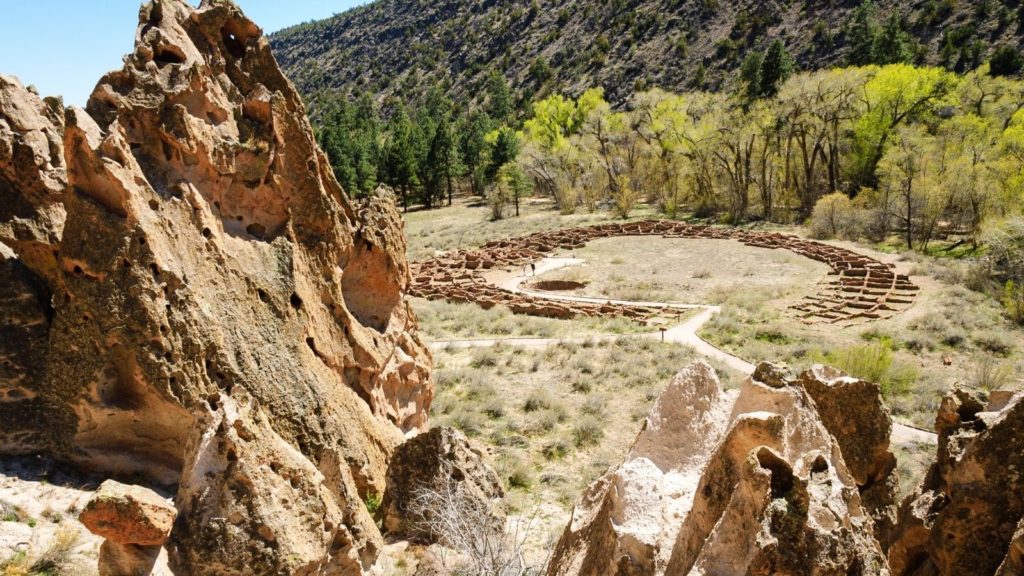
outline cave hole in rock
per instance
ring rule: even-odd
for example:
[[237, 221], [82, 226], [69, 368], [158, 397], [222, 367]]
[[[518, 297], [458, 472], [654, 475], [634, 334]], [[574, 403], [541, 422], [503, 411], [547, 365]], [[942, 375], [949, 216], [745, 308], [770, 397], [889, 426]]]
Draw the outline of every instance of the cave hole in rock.
[[792, 491], [795, 482], [793, 472], [791, 466], [783, 459], [767, 447], [762, 447], [757, 454], [757, 459], [760, 466], [770, 472], [771, 476], [771, 494], [772, 498], [783, 498]]
[[155, 211], [159, 210], [160, 205], [159, 204], [155, 199], [150, 199], [152, 200], [149, 200], [148, 204], [151, 209]]
[[302, 309], [303, 302], [302, 298], [296, 293], [292, 293], [290, 297], [290, 303], [293, 309], [298, 310]]
[[163, 45], [156, 48], [154, 52], [154, 60], [157, 64], [161, 68], [167, 65], [180, 64], [184, 63], [186, 59], [184, 52], [176, 46], [170, 45]]
[[165, 160], [169, 162], [173, 161], [174, 157], [174, 149], [172, 145], [166, 140], [161, 140], [161, 148], [165, 157]]
[[342, 268], [341, 280], [342, 294], [346, 307], [359, 323], [382, 333], [386, 331], [393, 311], [401, 303], [401, 288], [397, 275], [387, 274], [380, 272], [390, 269], [392, 264], [385, 250], [372, 250], [372, 244], [364, 241], [357, 244], [353, 256]]
[[818, 454], [812, 463], [810, 470], [812, 474], [824, 473], [828, 471], [829, 465], [827, 461], [823, 455]]
[[224, 45], [228, 52], [235, 58], [242, 58], [245, 54], [248, 43], [251, 37], [258, 35], [259, 31], [253, 24], [245, 25], [237, 20], [233, 19], [227, 21], [221, 29], [221, 38]]
[[104, 406], [126, 410], [137, 410], [144, 405], [142, 385], [136, 378], [137, 365], [134, 356], [122, 348], [118, 347], [111, 351], [112, 374], [103, 381], [99, 382], [97, 389], [99, 401]]
[[269, 299], [269, 297], [266, 291], [262, 289], [257, 289], [256, 291], [258, 299], [263, 303], [267, 303]]
[[266, 233], [266, 229], [264, 225], [257, 223], [251, 223], [246, 228], [246, 232], [252, 236], [259, 238], [263, 238]]

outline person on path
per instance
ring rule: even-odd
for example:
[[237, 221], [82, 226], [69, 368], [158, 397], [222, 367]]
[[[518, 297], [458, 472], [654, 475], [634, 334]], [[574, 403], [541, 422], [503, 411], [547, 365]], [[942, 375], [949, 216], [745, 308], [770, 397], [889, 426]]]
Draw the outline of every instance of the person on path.
[[532, 274], [534, 277], [536, 274], [536, 267], [535, 263], [531, 263], [530, 265]]

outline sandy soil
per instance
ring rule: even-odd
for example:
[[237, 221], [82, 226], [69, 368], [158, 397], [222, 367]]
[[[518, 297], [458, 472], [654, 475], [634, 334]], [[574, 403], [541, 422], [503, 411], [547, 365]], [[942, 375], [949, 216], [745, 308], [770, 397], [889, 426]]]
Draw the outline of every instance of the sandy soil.
[[616, 237], [596, 240], [570, 254], [586, 261], [582, 266], [553, 272], [542, 277], [546, 279], [574, 280], [587, 283], [587, 287], [573, 292], [581, 295], [636, 300], [694, 303], [720, 303], [727, 294], [740, 286], [748, 290], [753, 289], [772, 296], [785, 296], [794, 302], [805, 295], [814, 293], [814, 285], [826, 277], [829, 270], [828, 266], [787, 251], [747, 246], [732, 240], [658, 239], [647, 237]]
[[0, 522], [0, 564], [20, 552], [31, 559], [48, 549], [63, 530], [78, 534], [78, 542], [71, 554], [74, 574], [97, 574], [98, 552], [102, 539], [91, 534], [77, 519], [77, 515], [91, 496], [96, 486], [94, 479], [86, 479], [55, 467], [46, 460], [33, 458], [13, 458], [0, 461], [0, 506], [3, 510], [3, 518]]

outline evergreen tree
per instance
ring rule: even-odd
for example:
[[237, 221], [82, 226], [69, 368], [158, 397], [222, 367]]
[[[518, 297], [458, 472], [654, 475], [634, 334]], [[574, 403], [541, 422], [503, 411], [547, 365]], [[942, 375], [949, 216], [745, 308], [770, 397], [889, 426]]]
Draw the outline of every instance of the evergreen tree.
[[746, 99], [753, 100], [759, 97], [761, 93], [761, 78], [762, 66], [764, 62], [764, 53], [755, 50], [748, 53], [741, 67], [740, 75], [745, 87]]
[[904, 30], [899, 15], [894, 13], [890, 17], [885, 27], [876, 35], [872, 51], [872, 62], [880, 65], [911, 62], [913, 58], [912, 42], [909, 36]]
[[846, 35], [846, 42], [849, 47], [847, 59], [850, 65], [867, 65], [873, 63], [876, 36], [878, 35], [877, 25], [875, 19], [875, 9], [872, 0], [865, 0], [862, 4], [854, 10]]
[[770, 97], [776, 94], [780, 85], [792, 75], [793, 65], [792, 60], [781, 40], [775, 39], [770, 46], [763, 59], [760, 69], [759, 79], [760, 81], [759, 97]]
[[408, 210], [409, 197], [419, 185], [417, 156], [418, 140], [416, 127], [403, 107], [399, 107], [391, 121], [389, 128], [389, 135], [383, 150], [383, 160], [380, 166], [380, 179], [400, 192], [403, 209]]
[[506, 127], [502, 127], [498, 132], [492, 150], [489, 164], [487, 169], [486, 176], [488, 183], [494, 182], [501, 167], [507, 163], [512, 162], [516, 159], [519, 149], [518, 137], [513, 129]]
[[460, 141], [460, 150], [463, 164], [470, 179], [472, 192], [479, 196], [483, 196], [485, 181], [485, 171], [487, 164], [487, 152], [488, 146], [485, 138], [492, 128], [492, 122], [489, 116], [483, 112], [476, 112], [468, 119], [466, 128], [462, 132], [462, 137]]
[[513, 98], [511, 90], [505, 77], [496, 71], [492, 72], [489, 84], [489, 104], [490, 116], [499, 123], [508, 123], [511, 121], [513, 112]]
[[1018, 49], [1011, 45], [1002, 44], [996, 48], [990, 60], [990, 65], [989, 74], [994, 77], [1005, 76], [1011, 76], [1019, 74], [1024, 67], [1024, 57]]
[[450, 119], [445, 115], [437, 120], [426, 157], [425, 165], [427, 169], [424, 184], [424, 204], [429, 208], [441, 202], [447, 193], [448, 204], [451, 204], [454, 150], [450, 123]]
[[317, 142], [327, 155], [336, 178], [348, 195], [354, 198], [368, 194], [376, 187], [377, 140], [379, 132], [379, 118], [370, 98], [364, 96], [354, 106], [344, 97], [333, 98], [325, 106], [323, 124], [317, 132]]

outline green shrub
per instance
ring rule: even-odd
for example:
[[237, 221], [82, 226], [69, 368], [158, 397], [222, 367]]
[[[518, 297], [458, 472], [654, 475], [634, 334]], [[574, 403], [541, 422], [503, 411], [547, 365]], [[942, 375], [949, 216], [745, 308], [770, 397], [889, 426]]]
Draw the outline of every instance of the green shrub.
[[528, 465], [523, 460], [509, 458], [503, 461], [501, 466], [502, 474], [510, 488], [516, 488], [527, 489], [533, 484], [533, 475]]
[[371, 516], [375, 517], [381, 508], [382, 500], [380, 495], [374, 492], [369, 492], [364, 500], [364, 503]]
[[603, 429], [601, 423], [592, 417], [586, 417], [577, 423], [574, 427], [572, 431], [574, 445], [578, 448], [583, 448], [596, 445], [603, 437]]
[[1020, 325], [1024, 325], [1024, 283], [1016, 283], [1012, 280], [1008, 280], [1004, 286], [1002, 298], [1003, 306], [1009, 319], [1015, 323]]
[[894, 357], [892, 342], [886, 338], [875, 342], [863, 345], [858, 345], [829, 352], [820, 357], [821, 361], [858, 378], [879, 384], [884, 396], [903, 395], [917, 378], [917, 370], [911, 365], [899, 362]]
[[841, 192], [835, 192], [819, 199], [814, 207], [810, 218], [807, 224], [810, 229], [811, 236], [817, 238], [845, 238], [854, 239], [860, 236], [860, 218], [858, 210], [854, 205], [849, 196]]
[[554, 399], [549, 391], [545, 389], [539, 388], [531, 391], [526, 400], [523, 407], [524, 412], [528, 413], [550, 408], [554, 401]]
[[996, 390], [1004, 388], [1012, 382], [1014, 374], [1012, 366], [1000, 362], [988, 355], [979, 355], [968, 370], [967, 377], [967, 383], [971, 386], [988, 390]]
[[484, 404], [483, 413], [493, 419], [497, 419], [502, 418], [505, 414], [505, 409], [504, 400], [500, 397], [494, 397]]
[[473, 368], [492, 367], [496, 366], [498, 363], [498, 355], [490, 348], [477, 348], [473, 353], [470, 364]]
[[570, 447], [568, 442], [563, 439], [557, 439], [544, 445], [542, 449], [542, 453], [546, 459], [551, 460], [564, 458], [567, 454]]
[[1004, 333], [993, 330], [988, 330], [973, 334], [973, 342], [981, 349], [987, 352], [1000, 356], [1008, 356], [1012, 351], [1014, 346], [1012, 340]]

